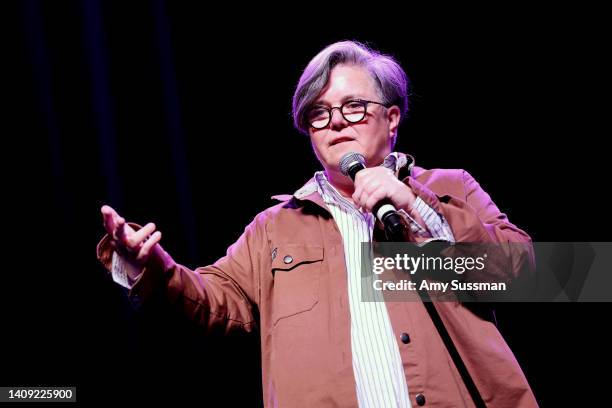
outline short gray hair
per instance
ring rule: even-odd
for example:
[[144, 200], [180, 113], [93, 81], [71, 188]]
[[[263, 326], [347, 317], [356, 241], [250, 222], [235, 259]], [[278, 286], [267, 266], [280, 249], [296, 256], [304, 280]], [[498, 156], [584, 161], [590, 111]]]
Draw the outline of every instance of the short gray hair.
[[308, 134], [309, 125], [305, 119], [305, 113], [327, 84], [332, 70], [335, 66], [342, 64], [362, 66], [368, 70], [375, 81], [382, 103], [388, 106], [397, 105], [400, 109], [402, 120], [408, 111], [408, 98], [409, 80], [406, 74], [397, 61], [392, 57], [381, 53], [361, 43], [354, 41], [341, 41], [328, 46], [312, 59], [307, 66], [301, 76], [293, 96], [292, 110], [294, 126], [304, 134]]

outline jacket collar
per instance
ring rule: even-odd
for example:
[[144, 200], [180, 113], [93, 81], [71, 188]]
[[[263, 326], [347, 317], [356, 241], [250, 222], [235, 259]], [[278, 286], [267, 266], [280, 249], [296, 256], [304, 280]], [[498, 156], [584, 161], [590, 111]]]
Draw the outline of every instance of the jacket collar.
[[288, 201], [292, 199], [310, 201], [328, 211], [329, 211], [327, 206], [324, 202], [321, 196], [318, 191], [317, 182], [313, 176], [311, 179], [307, 181], [304, 185], [293, 193], [293, 195], [285, 194], [281, 194], [272, 196], [271, 198], [279, 201], [284, 202]]

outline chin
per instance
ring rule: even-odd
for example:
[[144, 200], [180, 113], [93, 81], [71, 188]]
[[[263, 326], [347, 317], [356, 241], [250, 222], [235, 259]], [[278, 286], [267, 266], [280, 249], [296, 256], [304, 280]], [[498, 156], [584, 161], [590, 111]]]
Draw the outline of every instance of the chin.
[[345, 153], [354, 152], [359, 153], [365, 155], [365, 153], [359, 144], [353, 141], [346, 142], [342, 142], [335, 145], [329, 147], [330, 154], [334, 156], [342, 157]]
[[337, 167], [342, 157], [348, 153], [354, 152], [364, 154], [354, 143], [345, 143], [338, 144], [330, 147], [328, 151], [328, 156], [327, 154], [328, 160], [335, 166], [333, 167]]

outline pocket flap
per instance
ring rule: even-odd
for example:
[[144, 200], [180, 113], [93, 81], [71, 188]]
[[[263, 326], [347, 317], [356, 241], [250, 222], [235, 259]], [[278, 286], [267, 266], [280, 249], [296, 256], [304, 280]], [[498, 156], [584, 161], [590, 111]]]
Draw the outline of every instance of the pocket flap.
[[284, 245], [280, 245], [273, 249], [272, 254], [272, 271], [289, 271], [302, 264], [323, 261], [323, 247], [316, 245], [292, 244], [286, 244]]

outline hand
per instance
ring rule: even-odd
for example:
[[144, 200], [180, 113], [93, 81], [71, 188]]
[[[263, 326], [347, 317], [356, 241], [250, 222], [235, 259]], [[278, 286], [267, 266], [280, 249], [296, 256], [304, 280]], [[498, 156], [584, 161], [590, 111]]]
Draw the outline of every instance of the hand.
[[378, 166], [379, 167], [365, 168], [357, 173], [354, 180], [355, 190], [352, 197], [356, 205], [366, 211], [371, 212], [376, 203], [386, 198], [390, 200], [398, 210], [403, 209], [410, 213], [413, 204], [416, 199], [415, 195], [407, 185], [397, 179], [391, 170], [384, 167]]
[[143, 266], [147, 263], [151, 255], [159, 251], [158, 243], [161, 239], [161, 231], [155, 231], [156, 227], [154, 223], [149, 223], [139, 230], [135, 232], [125, 221], [112, 207], [105, 205], [101, 208], [103, 219], [103, 224], [111, 239], [111, 245], [122, 255], [138, 265]]

